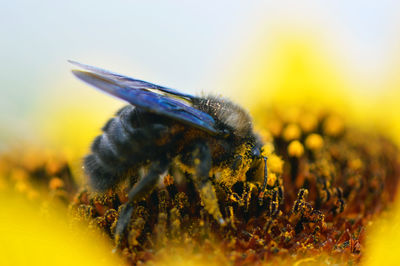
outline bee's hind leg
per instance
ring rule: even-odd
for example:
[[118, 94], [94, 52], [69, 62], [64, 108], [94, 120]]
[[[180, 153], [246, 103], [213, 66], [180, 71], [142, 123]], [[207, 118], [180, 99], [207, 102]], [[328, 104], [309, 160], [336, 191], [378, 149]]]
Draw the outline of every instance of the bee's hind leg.
[[199, 191], [201, 199], [204, 205], [204, 207], [221, 225], [225, 225], [225, 222], [220, 211], [217, 198], [216, 193], [213, 186], [209, 179], [209, 174], [211, 169], [212, 163], [212, 157], [208, 145], [199, 141], [194, 147], [192, 154], [193, 163], [195, 170], [195, 174], [193, 178], [196, 186]]
[[142, 177], [142, 178], [136, 185], [132, 187], [128, 194], [128, 202], [123, 205], [121, 212], [120, 212], [115, 231], [115, 241], [118, 248], [121, 243], [121, 239], [129, 224], [134, 209], [132, 204], [139, 199], [143, 198], [147, 194], [153, 189], [159, 180], [159, 176], [167, 170], [170, 162], [166, 159], [158, 161], [152, 163], [146, 176]]

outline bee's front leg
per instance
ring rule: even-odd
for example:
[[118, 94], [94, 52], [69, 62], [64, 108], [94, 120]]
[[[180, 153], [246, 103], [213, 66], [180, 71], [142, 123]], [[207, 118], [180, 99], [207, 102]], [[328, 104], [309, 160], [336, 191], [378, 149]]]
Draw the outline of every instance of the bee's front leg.
[[118, 248], [121, 243], [122, 237], [128, 226], [134, 209], [133, 207], [133, 203], [138, 200], [144, 197], [154, 188], [158, 181], [161, 174], [167, 170], [170, 162], [166, 159], [162, 159], [162, 160], [152, 163], [149, 170], [147, 175], [142, 178], [136, 185], [132, 187], [128, 194], [128, 202], [123, 205], [121, 212], [120, 212], [115, 231], [115, 241]]
[[262, 204], [264, 196], [265, 189], [267, 185], [268, 180], [268, 176], [267, 159], [269, 159], [265, 156], [264, 156], [260, 158], [262, 158], [264, 163], [264, 176], [262, 188], [261, 187], [261, 192], [259, 194], [259, 198], [260, 204]]
[[264, 177], [262, 191], [264, 191], [266, 187], [268, 179], [268, 172], [267, 161], [268, 157], [264, 156], [265, 157], [262, 157], [264, 164]]
[[215, 190], [211, 183], [209, 179], [209, 175], [212, 165], [212, 158], [209, 147], [206, 143], [199, 142], [196, 143], [192, 152], [193, 163], [195, 170], [195, 174], [194, 178], [195, 184], [200, 194], [204, 207], [221, 225], [225, 225], [225, 222], [223, 218], [219, 208], [218, 201]]

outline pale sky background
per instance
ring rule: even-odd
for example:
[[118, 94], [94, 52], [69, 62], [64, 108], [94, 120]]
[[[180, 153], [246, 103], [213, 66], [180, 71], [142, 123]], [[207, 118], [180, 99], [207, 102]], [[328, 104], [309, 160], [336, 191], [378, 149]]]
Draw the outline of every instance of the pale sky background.
[[33, 111], [53, 100], [53, 95], [69, 98], [68, 86], [75, 86], [85, 90], [85, 86], [76, 81], [70, 73], [71, 66], [65, 60], [71, 59], [98, 66], [118, 72], [192, 93], [203, 91], [216, 91], [228, 95], [233, 94], [225, 84], [231, 78], [224, 70], [238, 63], [236, 60], [260, 38], [268, 38], [272, 29], [280, 25], [315, 33], [339, 58], [345, 58], [348, 75], [364, 80], [368, 83], [378, 83], [392, 66], [393, 52], [399, 44], [399, 1], [240, 1], [236, 0], [216, 1], [131, 1], [127, 0], [107, 1], [96, 0], [82, 1], [56, 1], [52, 0], [38, 1], [0, 1], [0, 123], [13, 127], [29, 130]]

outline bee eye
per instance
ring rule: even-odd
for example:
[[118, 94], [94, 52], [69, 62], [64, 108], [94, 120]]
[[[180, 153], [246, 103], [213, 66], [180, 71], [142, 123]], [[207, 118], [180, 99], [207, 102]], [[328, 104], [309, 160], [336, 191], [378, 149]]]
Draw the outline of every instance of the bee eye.
[[231, 132], [227, 129], [223, 129], [222, 133], [221, 133], [224, 138], [226, 138], [230, 136], [231, 134]]

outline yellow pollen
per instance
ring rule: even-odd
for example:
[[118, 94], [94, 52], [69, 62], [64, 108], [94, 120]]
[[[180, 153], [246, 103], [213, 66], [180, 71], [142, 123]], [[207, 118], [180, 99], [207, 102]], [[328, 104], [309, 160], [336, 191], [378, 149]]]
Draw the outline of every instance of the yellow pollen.
[[301, 131], [300, 127], [296, 124], [293, 123], [286, 126], [283, 132], [283, 138], [287, 141], [293, 140], [295, 139], [299, 139], [301, 135]]
[[354, 170], [358, 170], [362, 168], [363, 164], [363, 163], [360, 158], [356, 158], [351, 160], [350, 160], [348, 164], [349, 168], [353, 169]]
[[262, 148], [262, 156], [266, 156], [267, 157], [271, 155], [274, 151], [274, 145], [270, 142], [266, 143]]
[[308, 149], [313, 150], [319, 150], [323, 147], [324, 143], [324, 141], [322, 137], [318, 134], [313, 133], [308, 136], [305, 141], [305, 145]]
[[324, 133], [331, 136], [336, 136], [340, 134], [344, 129], [344, 125], [343, 121], [340, 117], [333, 115], [327, 118], [324, 123], [323, 126]]
[[284, 163], [282, 159], [278, 156], [274, 154], [272, 154], [272, 155], [268, 157], [267, 164], [269, 171], [280, 174], [283, 172], [283, 163]]
[[268, 181], [267, 182], [268, 186], [274, 186], [277, 179], [277, 177], [275, 173], [269, 173], [268, 177]]
[[290, 143], [288, 147], [288, 154], [293, 157], [300, 157], [302, 156], [304, 152], [304, 148], [302, 144], [299, 141], [295, 140]]
[[64, 181], [61, 179], [57, 177], [53, 177], [53, 179], [52, 177], [49, 183], [49, 187], [51, 190], [55, 190], [63, 187], [64, 185]]

